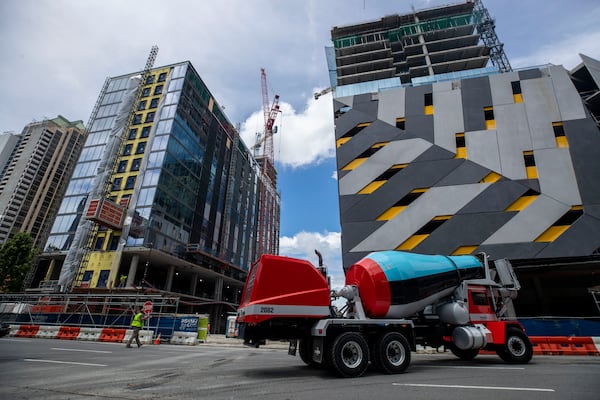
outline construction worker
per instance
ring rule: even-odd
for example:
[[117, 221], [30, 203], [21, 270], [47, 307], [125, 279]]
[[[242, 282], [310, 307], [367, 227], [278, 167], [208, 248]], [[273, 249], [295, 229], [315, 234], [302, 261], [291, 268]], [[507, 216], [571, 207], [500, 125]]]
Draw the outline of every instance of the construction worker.
[[126, 286], [127, 276], [127, 275], [122, 274], [120, 277], [120, 283], [119, 287], [124, 287]]
[[132, 320], [131, 325], [133, 332], [127, 343], [126, 347], [131, 349], [131, 344], [135, 338], [138, 347], [139, 349], [142, 345], [139, 339], [139, 332], [143, 326], [144, 322], [148, 316], [140, 311], [139, 307], [136, 306], [134, 309], [134, 316]]

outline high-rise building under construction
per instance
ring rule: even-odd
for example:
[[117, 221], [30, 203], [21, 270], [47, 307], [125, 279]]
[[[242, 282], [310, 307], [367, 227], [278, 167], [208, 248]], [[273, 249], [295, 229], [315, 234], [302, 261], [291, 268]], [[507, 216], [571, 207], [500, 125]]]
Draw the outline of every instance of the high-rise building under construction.
[[[95, 290], [140, 287], [185, 295], [196, 303], [229, 304], [234, 309], [249, 266], [257, 257], [256, 235], [259, 229], [276, 230], [279, 225], [279, 194], [272, 188], [261, 190], [261, 185], [269, 185], [259, 165], [190, 62], [182, 62], [157, 68], [147, 67], [145, 71], [107, 78], [90, 119], [88, 137], [38, 265], [34, 285], [54, 283], [63, 291]], [[274, 208], [269, 221], [259, 218], [261, 205], [267, 202]], [[278, 253], [278, 242], [272, 239], [261, 252]]]
[[600, 144], [598, 94], [600, 63], [582, 55], [582, 64], [572, 71], [553, 65], [513, 70], [495, 33], [495, 23], [480, 0], [476, 0], [386, 17], [379, 20], [331, 29], [333, 47], [326, 49], [333, 93], [343, 263], [345, 269], [370, 252], [393, 249], [430, 254], [472, 254], [484, 252], [493, 258], [509, 258], [515, 265], [524, 289], [517, 300], [520, 315], [596, 315], [597, 309], [587, 289], [600, 284], [600, 183], [597, 172], [600, 168]]

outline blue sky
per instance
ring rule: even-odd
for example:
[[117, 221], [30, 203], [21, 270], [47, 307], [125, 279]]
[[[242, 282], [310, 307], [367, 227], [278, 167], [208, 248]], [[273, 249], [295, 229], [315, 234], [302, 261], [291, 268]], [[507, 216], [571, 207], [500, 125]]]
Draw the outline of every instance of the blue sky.
[[[242, 125], [242, 136], [248, 145], [253, 144], [255, 134], [262, 126], [260, 68], [266, 68], [270, 100], [279, 93], [283, 112], [277, 122], [279, 132], [274, 139], [282, 201], [280, 254], [315, 260], [313, 249], [320, 248], [336, 284], [342, 281], [339, 216], [335, 172], [332, 102], [331, 94], [314, 101], [313, 93], [330, 85], [323, 47], [330, 45], [330, 28], [378, 19], [386, 15], [409, 13], [413, 5], [417, 10], [455, 2], [451, 0], [249, 0], [194, 1], [178, 0], [2, 0], [0, 4], [0, 81], [3, 91], [0, 101], [0, 131], [20, 131], [29, 122], [60, 114], [69, 119], [87, 122], [105, 78], [142, 69], [152, 44], [160, 47], [155, 66], [190, 60], [231, 121]], [[570, 69], [579, 63], [578, 52], [600, 60], [600, 2], [593, 0], [484, 0], [484, 4], [496, 20], [496, 31], [513, 68], [551, 63], [561, 64]]]

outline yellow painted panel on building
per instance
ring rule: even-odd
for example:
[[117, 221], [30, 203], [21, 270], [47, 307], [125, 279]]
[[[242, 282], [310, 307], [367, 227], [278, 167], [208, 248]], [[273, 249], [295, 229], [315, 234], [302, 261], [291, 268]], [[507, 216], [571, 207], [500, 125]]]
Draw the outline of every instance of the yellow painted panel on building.
[[467, 152], [466, 147], [458, 147], [456, 150], [456, 154], [455, 158], [459, 158], [466, 159], [467, 157]]
[[424, 106], [424, 114], [427, 115], [433, 115], [434, 113], [434, 106], [432, 105], [426, 105], [428, 106]]
[[513, 94], [514, 103], [521, 103], [523, 102], [523, 98], [521, 93], [517, 94]]
[[370, 194], [377, 190], [380, 187], [388, 181], [386, 180], [382, 180], [380, 181], [376, 181], [372, 182], [359, 191], [358, 194]]
[[395, 249], [397, 250], [411, 250], [424, 240], [430, 235], [426, 234], [423, 234], [421, 235], [414, 235], [410, 237]]
[[406, 208], [406, 206], [395, 206], [390, 208], [380, 215], [376, 220], [379, 221], [385, 221], [390, 220], [392, 219]]
[[343, 166], [342, 170], [346, 171], [355, 169], [365, 161], [368, 159], [366, 158], [358, 158], [348, 163], [344, 168]]
[[552, 226], [549, 228], [536, 239], [535, 242], [552, 242], [554, 241], [563, 233], [569, 228], [569, 225], [563, 225], [559, 226]]
[[454, 255], [466, 255], [471, 254], [476, 250], [478, 246], [460, 246], [451, 254]]
[[497, 173], [492, 171], [481, 180], [481, 183], [493, 183], [497, 181], [501, 178], [501, 175]]
[[566, 136], [559, 136], [555, 138], [556, 140], [557, 147], [562, 148], [567, 148], [569, 147], [568, 142]]
[[508, 207], [507, 206], [506, 211], [520, 211], [524, 209], [530, 204], [537, 199], [537, 196], [522, 196], [514, 202]]
[[336, 147], [338, 148], [342, 146], [344, 144], [352, 138], [350, 137], [341, 137], [343, 138], [339, 138], [336, 142]]
[[537, 179], [538, 177], [537, 167], [535, 166], [527, 166], [526, 169], [526, 174], [528, 179]]
[[486, 120], [485, 122], [486, 126], [486, 130], [492, 130], [496, 129], [496, 124], [495, 120]]

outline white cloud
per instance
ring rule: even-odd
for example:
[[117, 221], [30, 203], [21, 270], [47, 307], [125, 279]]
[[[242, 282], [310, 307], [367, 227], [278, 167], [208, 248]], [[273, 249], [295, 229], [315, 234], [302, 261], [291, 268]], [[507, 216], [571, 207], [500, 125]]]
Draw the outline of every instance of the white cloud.
[[318, 259], [314, 251], [317, 250], [322, 254], [324, 266], [327, 267], [328, 273], [331, 278], [332, 288], [338, 288], [344, 286], [344, 276], [341, 255], [341, 234], [338, 232], [327, 232], [323, 233], [302, 231], [291, 237], [284, 236], [280, 238], [280, 255], [307, 260], [317, 267]]
[[[277, 163], [283, 166], [295, 168], [307, 165], [314, 165], [326, 159], [333, 157], [335, 153], [334, 142], [334, 133], [332, 99], [332, 94], [327, 94], [316, 100], [311, 96], [307, 101], [305, 109], [299, 113], [288, 103], [281, 101], [280, 106], [282, 111], [276, 121], [277, 133], [273, 136], [275, 158]], [[256, 111], [241, 126], [241, 136], [247, 146], [252, 147], [256, 140], [256, 132], [263, 132], [264, 120], [262, 111]]]
[[511, 60], [511, 65], [515, 68], [520, 68], [546, 64], [551, 63], [557, 65], [561, 65], [570, 70], [581, 62], [579, 55], [581, 53], [598, 60], [600, 56], [600, 31], [598, 32], [586, 32], [576, 35], [571, 35], [558, 42], [549, 43], [541, 47], [536, 51], [526, 56], [515, 58]]

